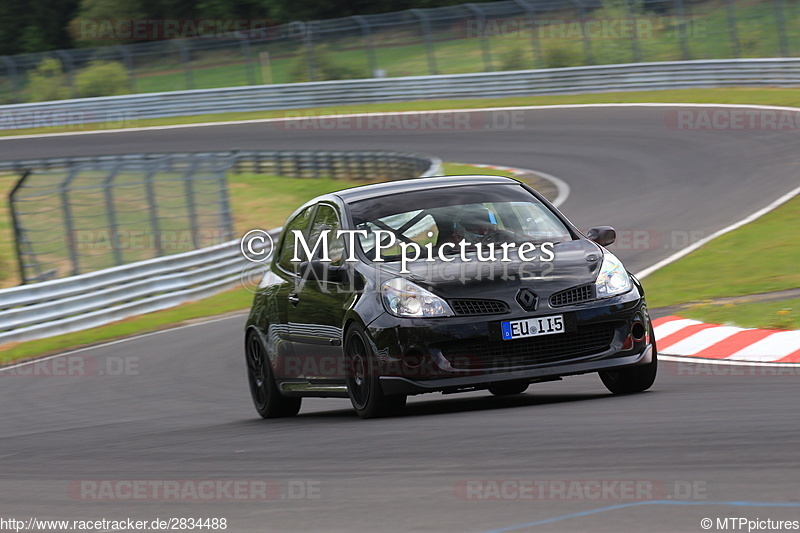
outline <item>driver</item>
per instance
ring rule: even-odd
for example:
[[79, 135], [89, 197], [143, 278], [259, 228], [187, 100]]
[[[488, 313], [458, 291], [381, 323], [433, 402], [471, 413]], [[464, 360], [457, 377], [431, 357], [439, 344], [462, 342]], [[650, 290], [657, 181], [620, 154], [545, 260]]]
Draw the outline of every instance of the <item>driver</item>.
[[484, 206], [476, 205], [464, 207], [454, 220], [454, 228], [452, 240], [456, 242], [463, 240], [471, 244], [475, 244], [483, 241], [487, 235], [498, 232], [495, 214]]

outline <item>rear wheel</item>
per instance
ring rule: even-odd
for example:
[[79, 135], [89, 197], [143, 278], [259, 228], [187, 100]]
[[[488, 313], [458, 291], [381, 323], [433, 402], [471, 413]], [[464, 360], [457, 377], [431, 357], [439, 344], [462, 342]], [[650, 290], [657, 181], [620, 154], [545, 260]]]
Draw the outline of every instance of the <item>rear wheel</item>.
[[379, 366], [363, 330], [359, 325], [354, 325], [349, 328], [345, 337], [344, 350], [347, 372], [347, 387], [349, 396], [354, 409], [361, 418], [375, 418], [399, 414], [404, 408], [406, 401], [406, 395], [384, 395], [379, 380]]
[[628, 394], [641, 392], [650, 388], [654, 383], [657, 373], [657, 351], [654, 334], [650, 325], [650, 338], [652, 339], [653, 351], [652, 361], [650, 363], [620, 370], [606, 371], [599, 372], [600, 378], [608, 390], [614, 394]]
[[256, 334], [252, 333], [247, 337], [246, 350], [247, 373], [252, 398], [257, 411], [264, 418], [290, 417], [296, 415], [300, 409], [302, 399], [285, 397], [280, 393], [274, 379], [269, 361], [262, 343]]
[[489, 392], [496, 396], [507, 396], [520, 394], [526, 391], [529, 385], [528, 380], [522, 380], [520, 381], [512, 381], [496, 383], [489, 387]]

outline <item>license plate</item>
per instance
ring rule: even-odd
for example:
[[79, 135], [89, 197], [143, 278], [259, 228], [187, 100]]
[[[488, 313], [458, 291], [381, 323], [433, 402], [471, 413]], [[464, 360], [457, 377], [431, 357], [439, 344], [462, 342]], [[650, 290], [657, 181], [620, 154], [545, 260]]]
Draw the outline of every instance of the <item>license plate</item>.
[[564, 324], [563, 315], [546, 316], [520, 320], [508, 321], [501, 322], [501, 330], [503, 340], [509, 340], [537, 336], [563, 333], [565, 329]]

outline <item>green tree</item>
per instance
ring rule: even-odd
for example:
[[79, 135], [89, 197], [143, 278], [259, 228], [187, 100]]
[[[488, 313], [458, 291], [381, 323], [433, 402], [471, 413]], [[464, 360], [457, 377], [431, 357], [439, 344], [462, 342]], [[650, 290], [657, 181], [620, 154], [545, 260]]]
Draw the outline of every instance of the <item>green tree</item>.
[[62, 48], [69, 48], [73, 46], [72, 40], [67, 30], [67, 24], [76, 14], [79, 0], [1, 0], [0, 5], [0, 55], [9, 55], [33, 52], [38, 52]]

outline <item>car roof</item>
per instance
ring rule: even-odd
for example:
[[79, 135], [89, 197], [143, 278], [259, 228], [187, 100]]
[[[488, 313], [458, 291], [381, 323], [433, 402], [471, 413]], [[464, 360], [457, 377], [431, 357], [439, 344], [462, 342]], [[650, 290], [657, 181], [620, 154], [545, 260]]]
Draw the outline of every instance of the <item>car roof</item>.
[[346, 203], [354, 202], [371, 198], [404, 192], [417, 191], [438, 188], [468, 185], [508, 184], [516, 184], [520, 183], [512, 178], [501, 176], [471, 175], [463, 176], [447, 176], [401, 180], [365, 185], [339, 191], [332, 193]]

